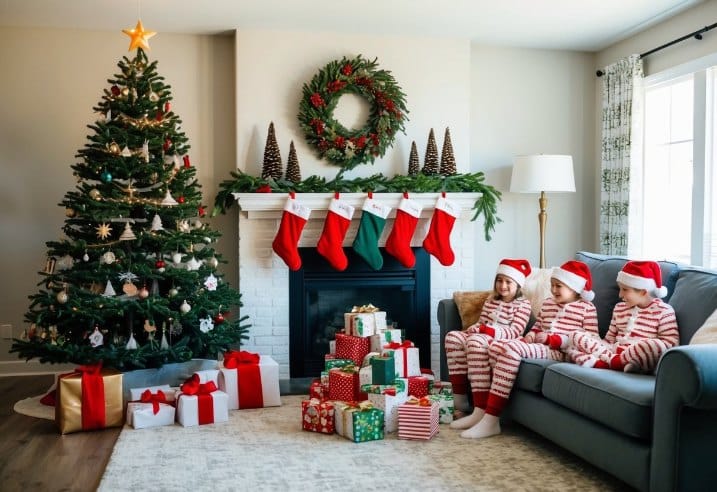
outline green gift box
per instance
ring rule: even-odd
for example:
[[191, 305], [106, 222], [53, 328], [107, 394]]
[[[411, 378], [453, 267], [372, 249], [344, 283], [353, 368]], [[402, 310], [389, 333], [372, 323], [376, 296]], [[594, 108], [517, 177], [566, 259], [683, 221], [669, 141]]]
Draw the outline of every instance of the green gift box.
[[325, 370], [327, 371], [333, 368], [343, 368], [349, 366], [354, 366], [354, 361], [350, 359], [325, 359]]
[[364, 401], [356, 404], [340, 403], [336, 404], [335, 419], [335, 429], [337, 433], [357, 443], [384, 439], [384, 412], [378, 408], [374, 408], [370, 401]]
[[439, 423], [445, 424], [446, 423], [450, 424], [453, 420], [454, 408], [454, 398], [452, 394], [438, 393], [440, 394], [432, 394], [428, 395], [428, 399], [439, 404]]
[[395, 378], [391, 384], [384, 385], [374, 384], [362, 384], [360, 388], [362, 392], [373, 394], [392, 394], [398, 396], [402, 395], [408, 398], [408, 380], [405, 378]]
[[375, 356], [370, 361], [372, 372], [372, 379], [371, 383], [375, 385], [387, 385], [392, 384], [395, 378], [395, 361], [393, 357], [383, 356]]

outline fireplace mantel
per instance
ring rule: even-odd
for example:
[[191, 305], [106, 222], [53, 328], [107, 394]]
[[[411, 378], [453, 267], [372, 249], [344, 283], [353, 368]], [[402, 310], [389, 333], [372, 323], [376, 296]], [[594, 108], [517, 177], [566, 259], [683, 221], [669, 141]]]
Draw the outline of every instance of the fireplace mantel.
[[[284, 193], [233, 193], [242, 213], [249, 219], [280, 219], [288, 195]], [[325, 216], [334, 193], [296, 193], [296, 199], [312, 210], [312, 218], [321, 218]], [[456, 203], [460, 206], [463, 216], [474, 207], [476, 201], [482, 193], [462, 192], [447, 192], [446, 198]], [[423, 205], [422, 218], [430, 218], [437, 200], [441, 193], [437, 193], [409, 193], [409, 198]], [[403, 195], [402, 193], [374, 193], [374, 199], [392, 207], [392, 211], [389, 217], [395, 217], [395, 210], [398, 206]], [[360, 216], [360, 211], [367, 194], [363, 193], [341, 193], [340, 198], [357, 209], [355, 217]]]

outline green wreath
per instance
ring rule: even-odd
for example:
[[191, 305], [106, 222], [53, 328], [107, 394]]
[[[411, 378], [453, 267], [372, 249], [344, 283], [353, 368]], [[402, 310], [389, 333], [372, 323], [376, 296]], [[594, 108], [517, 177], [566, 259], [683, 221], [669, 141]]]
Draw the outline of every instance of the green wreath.
[[[307, 141], [316, 151], [319, 157], [347, 170], [382, 156], [393, 143], [397, 130], [405, 133], [404, 124], [407, 112], [404, 94], [389, 71], [377, 69], [376, 59], [369, 61], [359, 55], [353, 59], [344, 58], [330, 62], [312, 78], [311, 82], [303, 85], [303, 96], [299, 106], [298, 119]], [[362, 97], [368, 101], [371, 107], [366, 126], [356, 130], [348, 130], [332, 116], [340, 97], [346, 93], [352, 93]]]

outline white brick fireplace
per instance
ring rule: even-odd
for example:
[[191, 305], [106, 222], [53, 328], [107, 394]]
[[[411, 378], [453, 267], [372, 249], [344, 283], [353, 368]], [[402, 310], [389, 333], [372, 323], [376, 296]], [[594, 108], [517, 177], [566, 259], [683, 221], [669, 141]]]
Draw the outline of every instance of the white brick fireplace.
[[[272, 249], [271, 244], [278, 230], [283, 207], [287, 198], [287, 194], [235, 193], [241, 210], [239, 216], [239, 286], [243, 302], [242, 315], [249, 315], [250, 337], [243, 345], [242, 349], [272, 356], [280, 365], [280, 379], [289, 379], [289, 289], [288, 268]], [[450, 241], [457, 260], [449, 267], [444, 267], [431, 256], [431, 364], [435, 374], [439, 373], [439, 330], [436, 318], [436, 308], [439, 300], [451, 296], [454, 291], [474, 289], [475, 224], [470, 221], [473, 204], [480, 195], [476, 193], [448, 193], [447, 198], [461, 205], [462, 215], [454, 224]], [[315, 247], [323, 228], [328, 206], [333, 195], [329, 193], [305, 193], [295, 195], [298, 201], [312, 209], [311, 215], [304, 229], [299, 243], [299, 247]], [[428, 230], [434, 205], [440, 193], [411, 194], [410, 198], [420, 202], [424, 208], [411, 244], [419, 248]], [[356, 211], [343, 245], [350, 248], [356, 234], [361, 214], [360, 210], [366, 195], [362, 193], [345, 193], [340, 196], [355, 207]], [[400, 193], [374, 194], [376, 200], [396, 208], [402, 198]], [[395, 212], [391, 212], [379, 244], [383, 246], [393, 225]]]

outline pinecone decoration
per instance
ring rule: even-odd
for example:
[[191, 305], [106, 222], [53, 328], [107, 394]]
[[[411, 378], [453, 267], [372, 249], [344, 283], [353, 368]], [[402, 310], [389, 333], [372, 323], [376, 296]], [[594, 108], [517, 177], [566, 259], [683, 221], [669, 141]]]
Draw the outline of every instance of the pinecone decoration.
[[265, 149], [264, 152], [261, 178], [264, 179], [272, 178], [275, 180], [282, 178], [282, 165], [279, 148], [277, 142], [273, 122], [271, 122], [269, 126]]
[[452, 143], [448, 126], [445, 131], [445, 135], [442, 150], [440, 166], [440, 174], [444, 176], [448, 176], [457, 174], [456, 163]]
[[408, 176], [415, 176], [419, 173], [420, 169], [419, 158], [415, 141], [412, 141], [411, 149], [409, 158], [408, 171]]
[[291, 140], [286, 171], [286, 179], [294, 183], [297, 183], [301, 181], [301, 173], [296, 152], [295, 147], [293, 140]]
[[439, 173], [438, 158], [438, 152], [433, 129], [431, 128], [428, 139], [422, 173], [425, 175], [435, 175]]

